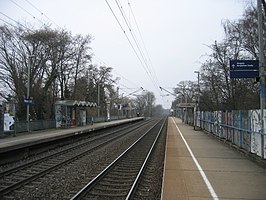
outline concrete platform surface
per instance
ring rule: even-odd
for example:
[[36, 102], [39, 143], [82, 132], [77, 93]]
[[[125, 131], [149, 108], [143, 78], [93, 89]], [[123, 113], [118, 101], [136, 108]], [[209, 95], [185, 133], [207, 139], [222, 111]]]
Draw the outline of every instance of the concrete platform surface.
[[199, 131], [194, 131], [193, 127], [183, 124], [178, 118], [168, 118], [168, 127], [166, 153], [162, 193], [162, 200], [208, 200], [212, 199], [219, 200], [266, 200], [266, 170], [235, 150], [203, 132]]
[[21, 134], [14, 137], [10, 137], [2, 138], [0, 140], [0, 153], [1, 153], [21, 148], [29, 146], [35, 144], [42, 143], [70, 136], [73, 135], [81, 134], [92, 131], [122, 124], [127, 123], [134, 121], [142, 120], [144, 118], [142, 117], [135, 117], [137, 118], [124, 119], [105, 122], [94, 123], [93, 125], [80, 126], [71, 128], [59, 129], [50, 129], [38, 131], [36, 131], [29, 133]]

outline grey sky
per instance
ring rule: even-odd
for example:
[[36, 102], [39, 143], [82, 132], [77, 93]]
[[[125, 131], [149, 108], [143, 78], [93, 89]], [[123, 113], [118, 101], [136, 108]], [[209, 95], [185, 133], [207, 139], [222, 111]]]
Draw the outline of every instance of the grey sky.
[[[89, 34], [94, 38], [91, 45], [93, 54], [96, 56], [92, 62], [98, 65], [106, 65], [114, 68], [113, 75], [121, 78], [118, 85], [121, 88], [120, 93], [128, 94], [141, 87], [155, 93], [158, 104], [162, 104], [164, 108], [169, 108], [174, 97], [170, 96], [163, 96], [168, 93], [159, 90], [159, 86], [163, 87], [172, 92], [172, 88], [181, 81], [188, 80], [197, 81], [197, 75], [193, 72], [200, 69], [200, 63], [207, 59], [203, 55], [210, 52], [207, 46], [213, 43], [215, 40], [220, 41], [223, 37], [223, 31], [221, 22], [227, 19], [231, 20], [235, 20], [241, 17], [247, 2], [257, 3], [255, 0], [140, 0], [122, 0], [116, 1], [121, 3], [124, 13], [141, 48], [146, 61], [139, 55], [144, 65], [138, 59], [108, 6], [105, 0], [4, 0], [0, 0], [0, 11], [12, 18], [21, 22], [25, 21], [37, 24], [41, 24], [37, 19], [45, 22], [52, 23], [53, 27], [57, 28], [57, 25], [70, 31], [75, 34], [80, 34], [84, 35]], [[134, 41], [128, 28], [122, 17], [115, 0], [107, 0], [120, 22], [134, 46]], [[146, 50], [144, 48], [132, 15], [130, 8], [132, 9], [144, 42]], [[0, 15], [0, 19], [7, 19], [2, 15]], [[127, 6], [129, 1], [131, 7]], [[45, 14], [43, 16], [39, 11]], [[30, 3], [36, 7], [35, 9]], [[133, 47], [137, 50], [137, 46]]]

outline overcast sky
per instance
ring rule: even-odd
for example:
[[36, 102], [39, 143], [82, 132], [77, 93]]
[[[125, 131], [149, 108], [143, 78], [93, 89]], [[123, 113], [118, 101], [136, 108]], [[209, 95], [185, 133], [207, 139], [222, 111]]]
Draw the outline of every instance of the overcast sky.
[[[113, 68], [113, 73], [114, 77], [121, 77], [118, 85], [120, 88], [120, 94], [126, 95], [137, 90], [141, 87], [154, 93], [156, 97], [156, 103], [163, 105], [164, 108], [170, 108], [174, 96], [166, 96], [167, 92], [159, 90], [160, 86], [171, 92], [178, 83], [186, 80], [197, 81], [197, 75], [194, 71], [199, 70], [202, 62], [207, 59], [206, 54], [210, 53], [208, 46], [216, 40], [220, 42], [223, 38], [223, 30], [221, 24], [223, 20], [237, 20], [241, 17], [248, 2], [256, 3], [256, 0], [133, 0], [46, 0], [0, 0], [0, 11], [11, 18], [22, 23], [25, 21], [38, 25], [40, 21], [44, 23], [50, 23], [55, 28], [63, 28], [75, 34], [80, 34], [85, 35], [90, 34], [93, 38], [91, 45], [94, 56], [92, 62], [98, 65], [106, 65]], [[120, 4], [121, 11], [127, 20], [126, 24], [116, 3]], [[0, 19], [14, 23], [1, 14], [0, 13]], [[134, 45], [136, 39], [138, 46]], [[138, 53], [140, 48], [142, 54]]]

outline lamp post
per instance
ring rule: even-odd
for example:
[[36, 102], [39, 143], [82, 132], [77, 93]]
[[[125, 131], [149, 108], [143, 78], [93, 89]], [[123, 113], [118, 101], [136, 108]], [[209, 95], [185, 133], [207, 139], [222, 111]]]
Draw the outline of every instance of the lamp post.
[[28, 61], [27, 76], [27, 97], [26, 95], [27, 101], [27, 112], [26, 116], [27, 126], [27, 131], [30, 132], [30, 123], [29, 119], [30, 121], [29, 116], [29, 106], [30, 90], [30, 76], [31, 62], [31, 58], [35, 57], [33, 56], [35, 55], [30, 55], [28, 59], [29, 59]]
[[100, 82], [98, 82], [98, 91], [97, 104], [98, 104], [97, 107], [97, 114], [99, 120], [100, 114]]
[[199, 80], [200, 72], [199, 71], [195, 71], [193, 72], [198, 74], [197, 79], [198, 79], [197, 90], [196, 106], [196, 111], [195, 109], [196, 114], [195, 115], [194, 130], [195, 130], [195, 126], [197, 125], [197, 114], [199, 110], [199, 108], [200, 94], [199, 96], [200, 90]]
[[264, 157], [265, 152], [264, 145], [264, 133], [265, 135], [264, 126], [264, 118], [265, 100], [265, 69], [264, 56], [263, 51], [264, 53], [263, 36], [263, 27], [262, 8], [262, 0], [257, 0], [258, 19], [258, 31], [259, 49], [259, 60], [260, 78], [260, 102], [261, 120], [261, 155], [263, 159]]

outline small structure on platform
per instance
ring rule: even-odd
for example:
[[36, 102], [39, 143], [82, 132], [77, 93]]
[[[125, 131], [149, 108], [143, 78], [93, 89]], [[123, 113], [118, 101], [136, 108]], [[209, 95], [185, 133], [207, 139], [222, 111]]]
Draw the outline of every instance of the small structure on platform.
[[55, 103], [55, 113], [56, 127], [63, 127], [78, 126], [76, 125], [82, 126], [86, 125], [87, 121], [87, 113], [86, 108], [91, 107], [97, 107], [97, 104], [92, 102], [85, 101], [71, 100], [60, 100]]
[[178, 104], [177, 105], [177, 112], [179, 117], [181, 117], [182, 121], [183, 122], [187, 124], [193, 124], [194, 120], [194, 111], [196, 104], [194, 103], [180, 103]]

